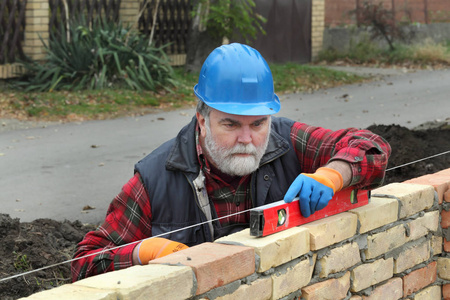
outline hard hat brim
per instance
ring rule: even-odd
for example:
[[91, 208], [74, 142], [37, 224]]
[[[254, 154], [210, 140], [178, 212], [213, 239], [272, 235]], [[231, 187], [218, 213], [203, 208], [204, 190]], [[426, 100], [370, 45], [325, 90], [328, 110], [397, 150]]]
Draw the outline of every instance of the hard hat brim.
[[270, 115], [278, 113], [281, 107], [279, 97], [275, 94], [273, 94], [273, 98], [268, 101], [263, 101], [256, 103], [239, 103], [236, 101], [233, 103], [227, 102], [223, 102], [209, 101], [200, 95], [197, 91], [197, 84], [194, 87], [194, 92], [197, 97], [207, 105], [219, 111], [231, 114], [238, 115], [247, 115], [251, 116], [266, 115]]

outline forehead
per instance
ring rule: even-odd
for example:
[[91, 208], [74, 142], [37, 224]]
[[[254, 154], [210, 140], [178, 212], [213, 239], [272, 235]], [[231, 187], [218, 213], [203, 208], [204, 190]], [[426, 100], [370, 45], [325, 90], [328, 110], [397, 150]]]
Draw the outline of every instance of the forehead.
[[216, 122], [230, 121], [237, 122], [243, 124], [250, 124], [256, 121], [259, 121], [270, 118], [270, 115], [249, 116], [245, 115], [239, 115], [231, 114], [212, 109], [211, 113], [210, 114], [210, 119]]

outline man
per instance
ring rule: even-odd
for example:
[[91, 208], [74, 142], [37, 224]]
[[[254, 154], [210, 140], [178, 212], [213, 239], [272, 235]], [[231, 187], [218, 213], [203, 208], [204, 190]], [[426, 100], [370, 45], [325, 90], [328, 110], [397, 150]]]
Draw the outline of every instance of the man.
[[191, 246], [210, 241], [248, 227], [249, 219], [248, 209], [283, 199], [288, 202], [298, 195], [302, 215], [308, 216], [325, 207], [334, 193], [348, 186], [369, 189], [381, 185], [391, 148], [382, 138], [366, 130], [358, 130], [354, 128], [332, 131], [283, 118], [271, 117], [280, 110], [280, 101], [274, 92], [272, 75], [266, 62], [255, 49], [242, 44], [232, 44], [219, 47], [208, 56], [201, 70], [198, 84], [193, 88], [198, 100], [197, 113], [190, 123], [181, 130], [177, 137], [165, 143], [135, 165], [135, 174], [111, 203], [104, 223], [95, 231], [88, 233], [78, 247], [72, 267], [73, 280], [138, 264], [146, 264], [151, 260]]

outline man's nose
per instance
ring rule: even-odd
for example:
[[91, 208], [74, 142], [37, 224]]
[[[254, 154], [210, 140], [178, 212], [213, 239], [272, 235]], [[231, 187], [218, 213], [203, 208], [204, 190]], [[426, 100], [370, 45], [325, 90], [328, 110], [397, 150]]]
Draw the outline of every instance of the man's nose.
[[250, 128], [246, 126], [242, 127], [239, 133], [238, 138], [238, 142], [241, 143], [246, 144], [250, 144], [252, 141], [252, 133]]

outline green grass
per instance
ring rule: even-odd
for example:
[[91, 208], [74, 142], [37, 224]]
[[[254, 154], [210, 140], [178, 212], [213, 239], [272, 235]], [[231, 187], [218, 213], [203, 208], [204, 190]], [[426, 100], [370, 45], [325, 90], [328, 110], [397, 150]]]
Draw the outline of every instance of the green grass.
[[[10, 89], [5, 92], [0, 92], [0, 109], [4, 115], [24, 119], [34, 119], [54, 121], [59, 120], [77, 120], [104, 119], [133, 114], [143, 114], [156, 109], [171, 109], [194, 105], [196, 100], [193, 91], [193, 87], [197, 82], [199, 73], [185, 73], [182, 67], [174, 68], [174, 75], [177, 85], [170, 88], [170, 91], [162, 90], [155, 92], [144, 91], [140, 92], [124, 89], [117, 89], [72, 91], [26, 92]], [[322, 88], [326, 88], [346, 84], [350, 84], [363, 81], [363, 78], [343, 72], [336, 71], [317, 66], [313, 66], [291, 63], [285, 64], [274, 64], [270, 65], [273, 74], [276, 93], [280, 94], [304, 91], [308, 92]]]
[[362, 77], [344, 72], [331, 70], [324, 67], [297, 64], [293, 63], [288, 63], [286, 64], [270, 65], [274, 79], [274, 84], [275, 90], [278, 94], [298, 92], [308, 92], [319, 89], [333, 87], [345, 84], [351, 84], [363, 81]]

